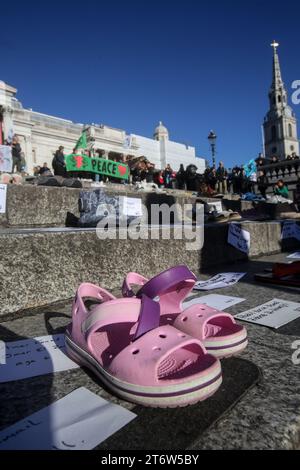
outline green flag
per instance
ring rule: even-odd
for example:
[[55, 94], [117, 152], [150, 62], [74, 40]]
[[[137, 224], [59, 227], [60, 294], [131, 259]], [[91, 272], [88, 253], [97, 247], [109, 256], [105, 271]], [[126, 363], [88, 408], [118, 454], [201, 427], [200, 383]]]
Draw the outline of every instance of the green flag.
[[81, 136], [77, 142], [75, 148], [75, 150], [80, 149], [86, 149], [87, 147], [87, 142], [86, 133], [84, 130]]

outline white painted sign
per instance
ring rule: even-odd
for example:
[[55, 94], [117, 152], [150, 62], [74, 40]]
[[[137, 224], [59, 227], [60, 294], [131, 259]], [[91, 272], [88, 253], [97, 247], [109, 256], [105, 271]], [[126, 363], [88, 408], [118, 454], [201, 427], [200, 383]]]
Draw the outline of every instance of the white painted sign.
[[291, 322], [296, 319], [300, 317], [300, 303], [292, 302], [276, 298], [264, 304], [239, 314], [235, 315], [235, 318], [240, 320], [265, 326], [277, 329], [286, 324]]
[[285, 222], [283, 225], [281, 237], [283, 239], [296, 238], [294, 239], [300, 240], [300, 225], [293, 221], [285, 221]]
[[7, 191], [7, 185], [5, 184], [0, 184], [0, 214], [4, 214], [6, 213], [6, 209]]
[[240, 225], [234, 223], [230, 223], [232, 224], [229, 224], [228, 237], [228, 243], [233, 246], [240, 251], [245, 253], [249, 253], [251, 244], [250, 237], [250, 232], [246, 231], [247, 230], [242, 229]]
[[220, 295], [216, 294], [210, 294], [187, 301], [183, 303], [184, 309], [188, 308], [193, 305], [202, 304], [207, 305], [212, 308], [222, 311], [231, 307], [235, 305], [245, 301], [245, 299], [236, 297]]
[[125, 215], [129, 217], [142, 217], [143, 213], [142, 208], [142, 199], [138, 198], [130, 198], [126, 196], [120, 197], [121, 200], [122, 210], [123, 215]]
[[79, 366], [66, 356], [65, 347], [65, 337], [62, 333], [58, 335], [41, 337], [5, 343], [5, 364], [0, 363], [0, 383], [15, 381], [37, 376], [78, 368]]
[[195, 284], [194, 289], [195, 290], [206, 290], [204, 291], [228, 287], [233, 285], [235, 284], [247, 274], [245, 273], [236, 273], [232, 272], [234, 273], [221, 273], [206, 281], [199, 281]]
[[6, 172], [11, 173], [12, 171], [12, 150], [10, 146], [0, 145], [0, 172]]
[[0, 432], [0, 450], [91, 450], [133, 420], [137, 416], [123, 407], [112, 404], [83, 387], [74, 391], [58, 401]]
[[297, 252], [292, 254], [288, 256], [287, 257], [287, 258], [292, 259], [300, 259], [300, 252]]

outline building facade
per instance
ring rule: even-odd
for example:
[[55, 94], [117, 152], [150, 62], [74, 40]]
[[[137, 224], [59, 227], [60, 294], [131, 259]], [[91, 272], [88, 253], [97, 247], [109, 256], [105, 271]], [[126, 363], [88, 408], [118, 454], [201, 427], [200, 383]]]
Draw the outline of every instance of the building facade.
[[181, 163], [185, 166], [192, 164], [197, 165], [199, 174], [205, 171], [205, 159], [196, 157], [195, 148], [171, 141], [169, 137], [169, 132], [162, 123], [156, 128], [153, 139], [133, 134], [127, 135], [125, 130], [116, 129], [105, 125], [86, 125], [36, 112], [31, 109], [25, 109], [16, 97], [17, 89], [0, 81], [0, 143], [10, 139], [12, 135], [17, 135], [25, 156], [28, 173], [32, 173], [35, 166], [41, 166], [45, 161], [51, 169], [53, 155], [60, 145], [65, 147], [65, 154], [72, 153], [74, 147], [83, 130], [87, 128], [88, 134], [94, 139], [94, 148], [103, 150], [106, 158], [113, 158], [124, 159], [128, 156], [133, 158], [143, 156], [147, 157], [151, 162], [155, 164], [157, 169], [164, 169], [168, 163], [175, 171], [179, 169]]
[[297, 133], [297, 121], [294, 113], [288, 102], [288, 95], [284, 84], [282, 78], [278, 54], [277, 49], [279, 44], [274, 41], [272, 45], [274, 50], [273, 61], [273, 79], [269, 94], [269, 103], [270, 107], [264, 121], [265, 156], [270, 159], [275, 155], [281, 160], [294, 153], [299, 154], [299, 143]]

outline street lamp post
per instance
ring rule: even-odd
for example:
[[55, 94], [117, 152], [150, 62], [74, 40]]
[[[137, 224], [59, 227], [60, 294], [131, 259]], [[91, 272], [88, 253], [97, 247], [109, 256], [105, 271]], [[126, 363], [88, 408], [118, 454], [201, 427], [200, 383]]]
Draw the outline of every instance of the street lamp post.
[[214, 131], [211, 131], [208, 137], [209, 142], [210, 142], [212, 157], [213, 167], [217, 166], [216, 165], [215, 155], [216, 153], [216, 142], [217, 136]]

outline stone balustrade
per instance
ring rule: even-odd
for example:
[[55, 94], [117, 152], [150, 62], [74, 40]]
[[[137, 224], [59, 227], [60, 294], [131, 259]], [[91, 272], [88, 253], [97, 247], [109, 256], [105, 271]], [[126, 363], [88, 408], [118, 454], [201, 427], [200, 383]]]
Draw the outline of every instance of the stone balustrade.
[[267, 164], [262, 166], [258, 166], [258, 171], [263, 171], [266, 175], [268, 177], [272, 180], [275, 178], [278, 179], [282, 179], [287, 182], [293, 181], [295, 182], [297, 181], [300, 169], [300, 158], [295, 160], [284, 160], [277, 163]]

